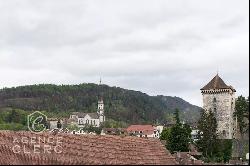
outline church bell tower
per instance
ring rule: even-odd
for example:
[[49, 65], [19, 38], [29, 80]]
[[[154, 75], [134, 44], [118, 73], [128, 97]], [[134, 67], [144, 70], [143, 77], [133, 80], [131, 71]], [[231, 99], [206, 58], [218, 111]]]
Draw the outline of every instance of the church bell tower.
[[[104, 110], [104, 103], [102, 95], [101, 95], [98, 100], [98, 107], [97, 114], [98, 112], [100, 122], [104, 122], [105, 121]], [[100, 82], [99, 87], [101, 84], [101, 80], [100, 78]]]

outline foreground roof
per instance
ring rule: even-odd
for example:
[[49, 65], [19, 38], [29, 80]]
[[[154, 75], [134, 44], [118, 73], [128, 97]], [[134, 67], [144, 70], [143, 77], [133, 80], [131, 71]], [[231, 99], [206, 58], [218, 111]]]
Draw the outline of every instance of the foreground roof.
[[[0, 131], [0, 164], [30, 164], [34, 165], [49, 164], [88, 165], [112, 165], [117, 164], [127, 165], [142, 164], [146, 165], [151, 164], [172, 165], [177, 164], [175, 159], [165, 148], [158, 139], [132, 137], [128, 136], [127, 137], [113, 136], [89, 135], [82, 135], [60, 134], [54, 135], [44, 132], [41, 134], [36, 134], [28, 132]], [[34, 145], [30, 141], [26, 143], [14, 141], [14, 139], [19, 140], [22, 138], [28, 138], [28, 140], [35, 137], [37, 141], [39, 137], [48, 139], [49, 137], [55, 139], [58, 137], [62, 138], [61, 143], [62, 149], [62, 153], [56, 153], [52, 151], [50, 154], [41, 152], [42, 153], [33, 153]], [[13, 147], [17, 145], [21, 147], [25, 147], [30, 154], [24, 153], [22, 150], [18, 153], [14, 153]], [[41, 142], [40, 151], [44, 151], [44, 145], [50, 145], [54, 147], [57, 146], [50, 142]]]
[[200, 89], [203, 90], [207, 90], [222, 89], [232, 89], [234, 91], [236, 90], [231, 86], [226, 85], [224, 81], [220, 78], [218, 74], [209, 82], [209, 83], [202, 88]]

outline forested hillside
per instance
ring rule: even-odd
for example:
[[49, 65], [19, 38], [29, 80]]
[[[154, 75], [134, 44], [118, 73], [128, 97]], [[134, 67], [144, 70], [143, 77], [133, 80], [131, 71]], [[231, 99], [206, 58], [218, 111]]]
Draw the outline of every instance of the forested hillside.
[[46, 84], [40, 85], [22, 86], [14, 88], [5, 88], [0, 91], [0, 108], [4, 108], [8, 107], [21, 109], [27, 111], [32, 111], [37, 110], [44, 111], [61, 115], [67, 115], [74, 111], [90, 112], [94, 112], [96, 111], [98, 96], [103, 96], [105, 104], [105, 113], [108, 119], [112, 119], [116, 121], [121, 121], [128, 124], [137, 123], [166, 123], [166, 121], [171, 121], [173, 112], [175, 108], [180, 109], [182, 119], [186, 121], [196, 121], [199, 116], [200, 108], [190, 104], [182, 99], [177, 97], [161, 96], [150, 96], [142, 92], [123, 89], [118, 87], [110, 87], [106, 85], [87, 84], [73, 85], [61, 85], [61, 86]]

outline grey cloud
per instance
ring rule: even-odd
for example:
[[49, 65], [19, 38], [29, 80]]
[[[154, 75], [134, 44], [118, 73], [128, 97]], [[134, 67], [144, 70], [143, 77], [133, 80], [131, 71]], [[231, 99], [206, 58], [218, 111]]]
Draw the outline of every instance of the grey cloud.
[[201, 97], [199, 89], [213, 77], [218, 69], [221, 76], [225, 82], [234, 86], [239, 94], [248, 95], [249, 85], [249, 30], [249, 2], [245, 0], [240, 1], [234, 0], [215, 1], [179, 0], [175, 1], [169, 0], [129, 0], [125, 1], [117, 0], [89, 0], [84, 1], [80, 0], [71, 1], [67, 0], [47, 0], [39, 1], [25, 0], [21, 1], [17, 0], [8, 1], [0, 0], [0, 72], [1, 78], [0, 87], [42, 83], [69, 84], [76, 84], [84, 82], [92, 82], [97, 83], [101, 75], [105, 83], [111, 86], [118, 86], [130, 89], [139, 90], [152, 95], [162, 94], [182, 97], [193, 104], [202, 105]]

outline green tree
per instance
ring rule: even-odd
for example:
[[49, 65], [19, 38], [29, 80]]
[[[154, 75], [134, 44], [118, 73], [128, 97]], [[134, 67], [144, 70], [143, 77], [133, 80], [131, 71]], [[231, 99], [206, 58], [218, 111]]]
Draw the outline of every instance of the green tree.
[[191, 130], [189, 125], [184, 125], [180, 123], [179, 112], [178, 108], [177, 110], [176, 108], [174, 115], [175, 115], [176, 124], [171, 128], [170, 133], [168, 137], [167, 149], [172, 153], [176, 151], [186, 152], [189, 151], [189, 145], [191, 141]]
[[8, 117], [7, 118], [7, 122], [10, 123], [12, 122], [17, 123], [20, 121], [20, 117], [18, 115], [17, 111], [14, 109], [12, 109]]
[[218, 139], [217, 136], [218, 138], [216, 131], [217, 127], [217, 123], [216, 118], [214, 114], [211, 110], [209, 111], [202, 110], [201, 117], [199, 121], [198, 122], [198, 131], [199, 129], [198, 136], [198, 140], [196, 143], [198, 147], [203, 153], [203, 155], [207, 161], [207, 162], [211, 161], [220, 162], [224, 161], [225, 162], [229, 161], [230, 158], [231, 160], [232, 148], [232, 140], [222, 139]]
[[241, 95], [236, 99], [235, 108], [234, 117], [236, 118], [239, 131], [240, 135], [239, 146], [240, 152], [239, 150], [239, 154], [242, 158], [243, 156], [243, 137], [246, 132], [249, 132], [249, 96], [247, 99]]
[[164, 128], [160, 136], [161, 141], [162, 140], [166, 140], [166, 142], [169, 138], [171, 132], [171, 128]]
[[217, 123], [216, 118], [214, 114], [211, 110], [209, 111], [202, 110], [201, 117], [199, 121], [198, 122], [198, 130], [199, 130], [198, 134], [198, 138], [197, 145], [199, 149], [203, 152], [203, 156], [211, 158], [213, 156], [215, 147], [216, 147], [217, 142], [216, 144], [217, 135], [216, 131], [217, 127]]
[[181, 124], [180, 121], [179, 114], [179, 110], [177, 108], [174, 113], [174, 117], [176, 122], [176, 125], [180, 125]]
[[232, 154], [232, 140], [226, 139], [228, 140], [223, 140], [223, 143], [220, 144], [224, 146], [222, 147], [221, 147], [223, 151], [223, 158], [224, 162], [228, 162], [231, 158]]
[[71, 131], [75, 130], [76, 131], [80, 130], [79, 129], [78, 125], [76, 124], [70, 124], [67, 126], [67, 130], [68, 129]]
[[[239, 130], [242, 137], [243, 135], [248, 129], [249, 131], [248, 121], [249, 121], [249, 96], [248, 98], [248, 99], [247, 99], [241, 95], [242, 96], [240, 96], [236, 99], [235, 108], [236, 112], [235, 110], [234, 115], [237, 119], [237, 121], [239, 128]], [[248, 120], [247, 122], [247, 117], [248, 119]]]

